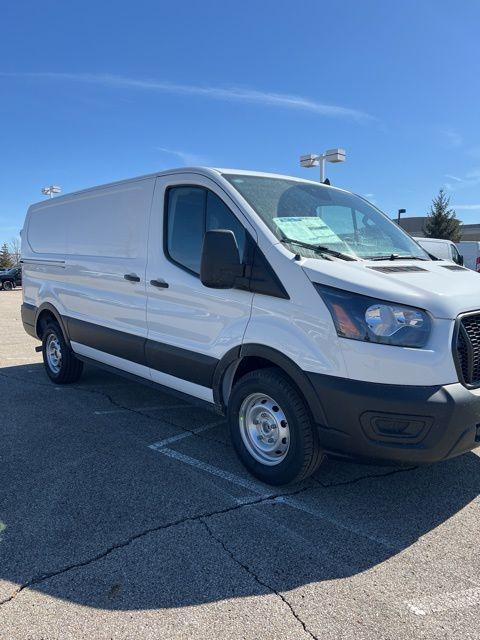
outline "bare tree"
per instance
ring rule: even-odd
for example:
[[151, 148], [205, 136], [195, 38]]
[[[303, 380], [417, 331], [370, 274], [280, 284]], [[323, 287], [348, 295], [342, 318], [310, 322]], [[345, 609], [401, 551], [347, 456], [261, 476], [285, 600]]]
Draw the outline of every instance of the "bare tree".
[[10, 240], [9, 248], [11, 259], [14, 265], [18, 266], [20, 262], [21, 252], [21, 242], [19, 237], [15, 237]]

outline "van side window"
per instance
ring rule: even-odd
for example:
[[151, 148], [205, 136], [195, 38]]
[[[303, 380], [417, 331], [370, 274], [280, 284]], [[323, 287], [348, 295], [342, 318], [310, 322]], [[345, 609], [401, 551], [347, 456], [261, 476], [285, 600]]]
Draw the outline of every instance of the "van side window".
[[233, 231], [237, 241], [241, 260], [243, 261], [245, 248], [246, 237], [246, 233], [244, 228], [240, 222], [219, 197], [209, 191], [207, 197], [207, 207], [206, 230], [225, 229]]
[[168, 253], [172, 260], [197, 274], [200, 272], [200, 258], [205, 226], [205, 215], [206, 193], [204, 189], [193, 187], [177, 187], [169, 190], [167, 210], [168, 219], [167, 236], [167, 247]]
[[450, 245], [450, 246], [452, 257], [453, 262], [460, 264], [461, 262], [460, 255], [455, 245]]
[[206, 230], [223, 229], [228, 229], [234, 232], [239, 249], [241, 259], [243, 260], [246, 241], [246, 233], [244, 227], [218, 196], [204, 188], [181, 186], [168, 189], [167, 204], [167, 238], [166, 247], [168, 256], [181, 266], [198, 275], [200, 271], [200, 266], [203, 238]]

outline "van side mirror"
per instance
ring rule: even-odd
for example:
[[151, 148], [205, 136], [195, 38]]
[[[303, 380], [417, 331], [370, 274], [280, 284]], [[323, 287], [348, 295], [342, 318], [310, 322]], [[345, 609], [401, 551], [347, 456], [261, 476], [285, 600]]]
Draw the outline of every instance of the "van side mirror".
[[464, 266], [464, 257], [463, 255], [459, 255], [458, 260], [458, 264], [462, 266]]
[[201, 257], [200, 278], [203, 285], [210, 288], [224, 289], [233, 288], [237, 277], [242, 276], [244, 272], [244, 266], [241, 264], [238, 246], [234, 234], [231, 230], [213, 230], [205, 232]]

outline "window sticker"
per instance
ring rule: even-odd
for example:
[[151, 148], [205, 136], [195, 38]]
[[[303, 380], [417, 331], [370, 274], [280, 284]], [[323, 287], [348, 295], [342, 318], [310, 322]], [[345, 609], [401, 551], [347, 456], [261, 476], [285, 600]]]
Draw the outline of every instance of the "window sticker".
[[344, 244], [341, 238], [332, 231], [332, 230], [321, 218], [312, 216], [306, 217], [283, 217], [273, 218], [273, 221], [283, 234], [288, 238], [308, 243], [321, 245], [326, 244]]

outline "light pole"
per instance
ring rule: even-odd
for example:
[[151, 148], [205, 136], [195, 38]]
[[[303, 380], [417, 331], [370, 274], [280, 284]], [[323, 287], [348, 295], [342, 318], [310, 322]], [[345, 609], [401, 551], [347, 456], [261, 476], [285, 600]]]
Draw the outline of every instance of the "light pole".
[[50, 185], [50, 186], [42, 188], [41, 193], [44, 195], [49, 196], [49, 198], [52, 198], [54, 194], [62, 193], [61, 192], [61, 187], [54, 185]]
[[300, 158], [300, 163], [302, 167], [309, 168], [316, 166], [320, 166], [320, 181], [322, 184], [325, 180], [325, 161], [335, 163], [344, 162], [346, 158], [346, 153], [344, 149], [338, 148], [330, 149], [321, 154], [312, 154], [302, 155]]
[[402, 208], [403, 209], [398, 209], [398, 214], [397, 223], [400, 227], [401, 215], [406, 213], [406, 209]]

